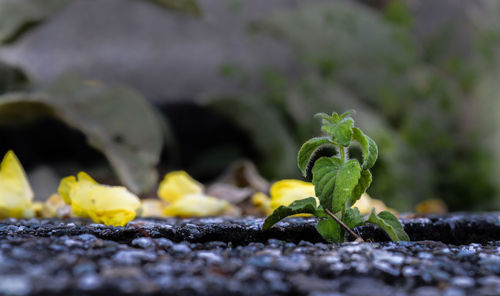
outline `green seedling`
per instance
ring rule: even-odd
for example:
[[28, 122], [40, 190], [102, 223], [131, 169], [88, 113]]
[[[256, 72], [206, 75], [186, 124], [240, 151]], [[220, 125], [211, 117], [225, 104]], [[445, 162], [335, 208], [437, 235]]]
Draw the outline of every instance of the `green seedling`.
[[[324, 113], [319, 113], [314, 116], [322, 119], [322, 129], [328, 136], [312, 138], [303, 144], [298, 154], [298, 166], [305, 178], [311, 179], [315, 187], [315, 193], [320, 202], [318, 207], [316, 198], [310, 197], [295, 201], [288, 206], [279, 206], [265, 221], [262, 229], [268, 229], [281, 220], [289, 216], [297, 214], [312, 214], [319, 219], [316, 229], [328, 242], [343, 242], [347, 231], [359, 241], [363, 241], [351, 228], [369, 223], [375, 224], [384, 230], [393, 241], [409, 241], [409, 238], [398, 219], [390, 211], [383, 211], [376, 215], [374, 208], [367, 218], [361, 215], [357, 207], [352, 207], [370, 185], [372, 181], [372, 176], [369, 170], [376, 162], [378, 155], [378, 149], [376, 143], [358, 128], [354, 126], [354, 119], [350, 116], [355, 114], [355, 110], [350, 110], [341, 115], [334, 112], [331, 116]], [[356, 143], [361, 148], [362, 154], [361, 159], [350, 159], [350, 151]]]

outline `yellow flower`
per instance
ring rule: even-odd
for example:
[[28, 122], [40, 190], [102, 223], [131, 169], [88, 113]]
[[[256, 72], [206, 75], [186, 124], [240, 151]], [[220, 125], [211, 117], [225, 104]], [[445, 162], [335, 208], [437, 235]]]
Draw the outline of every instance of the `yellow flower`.
[[162, 199], [170, 203], [174, 202], [178, 200], [184, 196], [190, 194], [199, 194], [203, 193], [203, 186], [192, 178], [184, 171], [174, 171], [166, 174], [164, 178], [161, 182], [159, 186], [158, 192], [158, 196]]
[[270, 199], [267, 195], [261, 192], [258, 192], [252, 195], [252, 203], [258, 210], [266, 215], [270, 215], [273, 211], [273, 210], [270, 205], [271, 200]]
[[379, 213], [384, 210], [389, 211], [395, 214], [397, 214], [397, 212], [392, 209], [387, 207], [383, 201], [376, 199], [372, 198], [366, 193], [364, 193], [361, 197], [353, 206], [354, 207], [358, 207], [359, 210], [361, 214], [366, 215], [370, 214], [371, 210], [374, 209], [376, 213]]
[[[252, 198], [253, 204], [257, 207], [263, 208], [266, 215], [269, 215], [275, 209], [282, 205], [289, 206], [293, 201], [315, 196], [314, 185], [311, 183], [298, 180], [289, 179], [287, 180], [282, 180], [274, 183], [270, 189], [270, 200], [269, 207], [266, 211], [266, 200], [262, 198], [266, 196], [262, 193], [256, 193]], [[374, 207], [377, 213], [386, 210], [396, 213], [395, 211], [387, 207], [382, 201], [372, 198], [365, 192], [358, 201], [353, 206], [358, 208], [362, 214], [369, 214]], [[318, 199], [316, 204], [319, 204]]]
[[17, 218], [21, 218], [27, 215], [33, 215], [33, 210], [31, 209], [32, 201], [34, 195], [22, 166], [13, 151], [8, 151], [4, 157], [0, 165], [0, 218], [12, 217]]
[[58, 191], [65, 202], [72, 205], [72, 210], [74, 215], [85, 218], [90, 218], [97, 223], [103, 223], [106, 225], [123, 226], [136, 217], [138, 211], [141, 207], [141, 203], [138, 197], [130, 192], [125, 187], [119, 186], [108, 186], [99, 184], [84, 172], [79, 172], [76, 178], [72, 176], [63, 178], [59, 186]]
[[210, 196], [204, 194], [202, 185], [191, 177], [184, 171], [174, 171], [166, 175], [160, 184], [158, 191], [158, 196], [169, 204], [163, 210], [164, 215], [187, 218], [188, 217], [201, 217], [235, 213], [235, 208], [227, 201]]
[[231, 211], [231, 205], [226, 201], [213, 197], [202, 194], [189, 194], [181, 197], [181, 198], [165, 207], [164, 212], [166, 216], [172, 216], [185, 218], [192, 217], [201, 217], [222, 215], [227, 211]]
[[[271, 199], [270, 206], [273, 210], [277, 208], [282, 205], [288, 206], [294, 201], [310, 197], [315, 197], [314, 185], [311, 183], [298, 180], [289, 179], [285, 179], [274, 183], [270, 189], [270, 193]], [[318, 200], [316, 204], [319, 204]]]
[[142, 209], [143, 209], [141, 217], [165, 217], [164, 210], [165, 206], [165, 202], [161, 200], [157, 199], [150, 198], [142, 200]]

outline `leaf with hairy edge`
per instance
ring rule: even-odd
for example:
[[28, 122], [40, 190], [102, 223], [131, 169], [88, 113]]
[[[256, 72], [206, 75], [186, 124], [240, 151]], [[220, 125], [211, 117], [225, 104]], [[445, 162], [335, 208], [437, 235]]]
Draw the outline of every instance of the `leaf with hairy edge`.
[[323, 113], [318, 113], [314, 115], [314, 117], [323, 119], [323, 124], [331, 123], [332, 124], [336, 124], [338, 123], [340, 119], [339, 115], [335, 112], [332, 113], [332, 116], [322, 112]]
[[315, 163], [313, 167], [312, 172], [313, 176], [312, 181], [315, 187], [315, 192], [320, 202], [321, 206], [327, 209], [332, 210], [333, 199], [333, 195], [337, 174], [342, 165], [342, 161], [337, 158], [320, 157]]
[[307, 173], [306, 171], [312, 156], [317, 149], [324, 145], [334, 145], [328, 137], [317, 137], [309, 140], [303, 144], [299, 151], [297, 159], [298, 166], [304, 177], [306, 177]]
[[361, 214], [358, 208], [354, 207], [355, 208], [347, 208], [344, 214], [343, 221], [348, 227], [352, 229], [353, 228], [361, 225], [365, 223], [364, 217]]
[[262, 227], [264, 230], [268, 229], [281, 220], [289, 216], [297, 214], [314, 214], [317, 210], [316, 204], [316, 200], [313, 196], [305, 199], [299, 200], [293, 202], [288, 206], [281, 206], [276, 209], [273, 213], [266, 218]]
[[340, 225], [330, 217], [326, 219], [320, 220], [317, 224], [316, 228], [319, 233], [321, 234], [324, 239], [330, 242], [337, 242], [341, 241], [341, 232]]
[[343, 119], [356, 114], [356, 111], [354, 109], [350, 109], [346, 111], [341, 115], [340, 114], [340, 119]]
[[352, 159], [343, 164], [341, 168], [339, 169], [336, 180], [333, 195], [333, 207], [332, 212], [336, 213], [346, 206], [347, 201], [351, 198], [353, 190], [357, 185], [360, 178], [361, 168], [357, 160]]
[[352, 139], [353, 133], [354, 120], [351, 118], [344, 118], [336, 124], [327, 123], [322, 126], [322, 130], [332, 136], [334, 142], [335, 142], [342, 146], [346, 147], [350, 145]]
[[380, 227], [388, 234], [392, 241], [408, 241], [410, 240], [407, 234], [404, 230], [399, 220], [391, 212], [385, 211], [380, 212], [377, 216], [375, 213], [375, 210], [373, 209], [367, 221], [368, 222], [375, 224]]
[[370, 185], [372, 181], [372, 176], [369, 170], [362, 170], [360, 176], [358, 183], [354, 189], [353, 188], [352, 194], [346, 206], [351, 207], [362, 195], [367, 189]]
[[362, 167], [366, 170], [371, 168], [375, 163], [377, 159], [378, 155], [378, 148], [375, 142], [371, 138], [366, 135], [358, 128], [353, 128], [353, 140], [357, 141], [361, 146], [363, 153], [363, 163]]

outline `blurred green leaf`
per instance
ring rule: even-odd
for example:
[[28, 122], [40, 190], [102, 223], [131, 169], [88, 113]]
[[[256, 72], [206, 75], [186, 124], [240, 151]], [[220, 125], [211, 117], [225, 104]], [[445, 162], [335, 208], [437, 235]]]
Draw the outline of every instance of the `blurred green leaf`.
[[277, 178], [289, 178], [297, 175], [296, 160], [297, 145], [286, 128], [284, 123], [280, 119], [280, 115], [271, 107], [263, 103], [258, 99], [249, 97], [242, 99], [227, 97], [223, 98], [216, 98], [206, 102], [207, 106], [229, 119], [241, 128], [247, 132], [255, 146], [254, 148], [260, 153], [259, 167], [264, 176]]
[[0, 43], [7, 43], [15, 41], [20, 35], [35, 25], [56, 13], [72, 0], [69, 0], [0, 0]]
[[55, 117], [85, 134], [90, 145], [99, 150], [104, 154], [124, 184], [135, 192], [143, 192], [151, 189], [156, 184], [158, 177], [156, 170], [163, 144], [163, 136], [159, 119], [147, 101], [142, 96], [131, 89], [124, 87], [108, 87], [96, 81], [84, 81], [74, 75], [64, 75], [43, 91], [28, 93], [11, 93], [0, 97], [0, 124], [10, 123], [35, 119], [42, 115], [50, 115]]
[[153, 3], [168, 9], [177, 10], [177, 11], [184, 12], [192, 14], [196, 16], [200, 16], [202, 13], [200, 8], [196, 0], [142, 0], [145, 1], [151, 2]]

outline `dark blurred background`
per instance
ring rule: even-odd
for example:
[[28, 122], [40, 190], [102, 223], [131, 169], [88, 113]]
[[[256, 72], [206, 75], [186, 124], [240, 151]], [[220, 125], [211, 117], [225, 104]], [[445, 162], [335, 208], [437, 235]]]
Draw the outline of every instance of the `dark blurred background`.
[[300, 178], [295, 154], [306, 139], [319, 134], [319, 122], [311, 116], [318, 112], [357, 110], [356, 121], [379, 145], [380, 155], [373, 172], [374, 181], [368, 192], [401, 211], [410, 210], [420, 201], [431, 198], [443, 199], [451, 210], [500, 210], [499, 183], [500, 171], [500, 69], [498, 63], [500, 40], [500, 2], [493, 0], [349, 0], [323, 1], [273, 0], [113, 0], [99, 1], [77, 0], [0, 0], [0, 154], [13, 148], [27, 170], [37, 198], [44, 199], [56, 189], [60, 177], [83, 169], [110, 183], [123, 183], [136, 192], [146, 193], [154, 190], [159, 176], [171, 169], [184, 169], [203, 182], [213, 181], [233, 163], [242, 159], [251, 159], [266, 179]]

